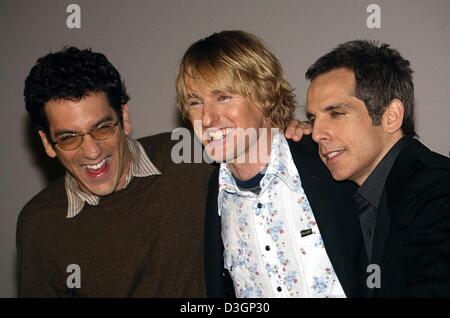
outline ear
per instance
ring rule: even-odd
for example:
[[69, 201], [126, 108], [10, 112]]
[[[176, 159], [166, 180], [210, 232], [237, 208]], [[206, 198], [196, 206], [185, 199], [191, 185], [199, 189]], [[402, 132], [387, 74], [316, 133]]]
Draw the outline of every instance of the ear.
[[122, 105], [122, 111], [123, 125], [123, 129], [125, 133], [127, 136], [131, 134], [132, 130], [132, 127], [130, 118], [128, 110], [128, 106], [129, 105], [126, 104]]
[[402, 102], [397, 99], [393, 99], [387, 107], [383, 115], [382, 119], [382, 123], [384, 128], [387, 133], [392, 134], [396, 133], [400, 131], [403, 122], [404, 114], [404, 106]]
[[47, 136], [44, 132], [43, 130], [39, 130], [38, 132], [46, 152], [49, 157], [54, 158], [56, 157], [56, 153], [54, 148], [53, 147], [53, 146], [47, 138]]

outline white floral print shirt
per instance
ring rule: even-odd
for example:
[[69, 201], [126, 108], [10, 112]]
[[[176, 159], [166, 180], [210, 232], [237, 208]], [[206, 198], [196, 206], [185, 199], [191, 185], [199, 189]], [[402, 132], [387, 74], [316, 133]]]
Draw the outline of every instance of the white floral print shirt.
[[314, 215], [302, 186], [298, 171], [293, 161], [287, 142], [282, 134], [278, 133], [273, 137], [271, 157], [264, 176], [260, 182], [261, 190], [258, 195], [238, 188], [227, 164], [221, 164], [219, 178], [218, 212], [221, 216], [222, 236], [224, 247], [224, 267], [230, 272], [237, 297], [346, 297], [326, 252]]

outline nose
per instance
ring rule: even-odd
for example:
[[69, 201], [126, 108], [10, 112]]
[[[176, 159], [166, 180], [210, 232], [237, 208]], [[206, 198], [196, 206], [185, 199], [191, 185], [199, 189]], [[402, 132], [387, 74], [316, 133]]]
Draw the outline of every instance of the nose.
[[312, 137], [315, 142], [320, 143], [327, 142], [325, 141], [329, 140], [330, 136], [325, 124], [320, 120], [317, 118], [314, 120], [312, 132]]
[[202, 113], [202, 123], [203, 127], [208, 128], [212, 126], [217, 122], [220, 117], [220, 116], [217, 111], [216, 106], [211, 102], [207, 102], [205, 101], [203, 106]]
[[98, 158], [101, 155], [102, 151], [100, 147], [99, 146], [99, 141], [95, 140], [93, 137], [88, 134], [87, 134], [83, 136], [83, 142], [81, 146], [84, 156], [85, 157], [89, 159], [94, 160]]

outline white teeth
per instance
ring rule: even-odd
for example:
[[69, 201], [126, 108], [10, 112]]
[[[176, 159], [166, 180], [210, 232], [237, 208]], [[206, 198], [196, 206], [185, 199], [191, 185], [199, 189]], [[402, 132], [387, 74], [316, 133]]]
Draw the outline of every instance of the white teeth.
[[209, 139], [215, 141], [213, 140], [218, 140], [223, 139], [225, 135], [229, 134], [233, 129], [234, 128], [226, 128], [225, 130], [221, 130], [211, 131], [208, 132], [209, 136]]
[[95, 170], [99, 169], [105, 164], [106, 164], [107, 157], [102, 160], [102, 161], [97, 164], [93, 165], [86, 165], [87, 168], [91, 170]]
[[334, 157], [340, 153], [337, 151], [334, 152], [332, 152], [327, 155], [327, 158], [330, 159]]

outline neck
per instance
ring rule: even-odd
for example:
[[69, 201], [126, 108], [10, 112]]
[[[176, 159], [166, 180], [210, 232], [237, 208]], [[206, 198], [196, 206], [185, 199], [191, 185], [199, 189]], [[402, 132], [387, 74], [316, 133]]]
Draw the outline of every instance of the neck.
[[[246, 150], [245, 153], [240, 156], [228, 164], [234, 177], [240, 180], [245, 181], [250, 179], [255, 176], [259, 173], [266, 167], [270, 160], [270, 157], [273, 137], [274, 135], [270, 128], [266, 128], [263, 132], [264, 133], [259, 135], [257, 141]], [[252, 162], [251, 158], [256, 158], [256, 160]], [[265, 136], [262, 135], [265, 133]]]
[[229, 166], [232, 173], [234, 177], [242, 181], [244, 181], [248, 180], [252, 178], [262, 171], [266, 165], [266, 164], [261, 163], [255, 164], [230, 164]]

